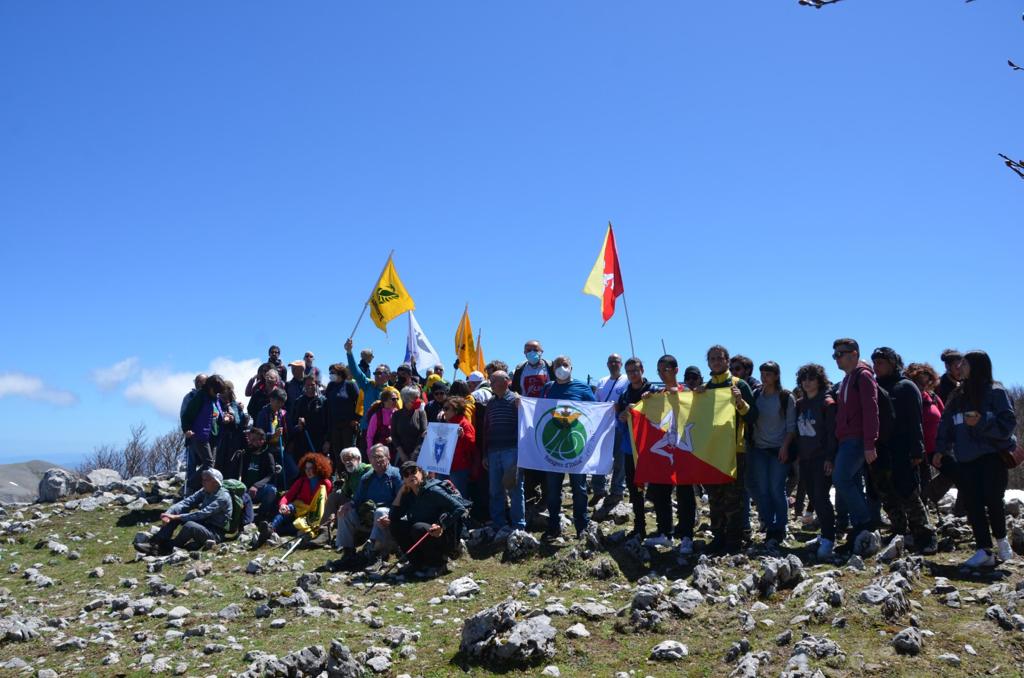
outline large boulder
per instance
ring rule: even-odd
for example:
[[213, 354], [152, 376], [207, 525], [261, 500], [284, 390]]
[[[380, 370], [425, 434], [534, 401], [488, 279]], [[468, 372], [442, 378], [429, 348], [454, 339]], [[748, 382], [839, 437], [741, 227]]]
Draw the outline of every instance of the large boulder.
[[113, 487], [114, 483], [119, 483], [122, 479], [120, 473], [115, 470], [107, 468], [93, 470], [86, 474], [87, 479], [100, 491], [110, 491]]
[[79, 491], [79, 478], [71, 472], [61, 468], [51, 468], [45, 472], [39, 483], [38, 492], [40, 502], [56, 502]]
[[557, 631], [551, 624], [548, 616], [540, 614], [517, 622], [516, 616], [526, 612], [525, 604], [507, 599], [502, 603], [482, 611], [466, 619], [463, 626], [460, 649], [470, 660], [483, 663], [494, 668], [503, 668], [508, 665], [527, 666], [552, 658], [555, 653], [554, 639]]

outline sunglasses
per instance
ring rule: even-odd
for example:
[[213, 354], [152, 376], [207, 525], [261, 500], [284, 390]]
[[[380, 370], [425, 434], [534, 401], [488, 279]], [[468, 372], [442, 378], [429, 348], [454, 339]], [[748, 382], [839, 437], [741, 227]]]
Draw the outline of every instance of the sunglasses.
[[850, 350], [837, 350], [833, 352], [832, 357], [834, 359], [838, 359], [845, 355], [854, 352]]
[[403, 470], [401, 474], [403, 478], [411, 477], [411, 476], [415, 475], [416, 471], [416, 469], [405, 469], [407, 470]]

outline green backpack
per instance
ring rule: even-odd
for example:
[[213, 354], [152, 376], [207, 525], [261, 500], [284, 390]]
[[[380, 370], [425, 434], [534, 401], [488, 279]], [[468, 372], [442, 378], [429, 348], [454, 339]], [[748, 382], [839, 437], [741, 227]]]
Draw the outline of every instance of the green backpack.
[[244, 498], [247, 492], [247, 488], [241, 481], [233, 479], [227, 479], [222, 482], [222, 487], [227, 490], [231, 498], [232, 508], [230, 516], [225, 529], [225, 538], [236, 539], [242, 527], [242, 522], [244, 515]]

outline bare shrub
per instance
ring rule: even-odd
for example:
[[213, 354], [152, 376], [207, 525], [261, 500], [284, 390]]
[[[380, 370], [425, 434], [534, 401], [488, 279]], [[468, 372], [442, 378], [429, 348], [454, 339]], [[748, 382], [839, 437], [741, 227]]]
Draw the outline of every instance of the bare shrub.
[[176, 472], [185, 443], [184, 436], [179, 430], [175, 429], [156, 438], [152, 441], [147, 440], [147, 430], [145, 425], [141, 423], [130, 427], [129, 440], [120, 448], [108, 444], [96, 447], [77, 467], [77, 471], [84, 474], [96, 469], [107, 468], [117, 471], [122, 477], [145, 476]]

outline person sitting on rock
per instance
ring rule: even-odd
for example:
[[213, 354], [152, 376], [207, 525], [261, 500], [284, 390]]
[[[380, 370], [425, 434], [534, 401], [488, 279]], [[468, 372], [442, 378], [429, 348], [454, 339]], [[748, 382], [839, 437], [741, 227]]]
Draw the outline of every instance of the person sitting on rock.
[[223, 540], [226, 528], [232, 512], [232, 500], [227, 490], [222, 487], [223, 477], [220, 471], [211, 468], [203, 471], [201, 477], [202, 488], [171, 507], [159, 517], [163, 525], [148, 541], [134, 544], [136, 550], [145, 555], [165, 555], [171, 552], [173, 547], [195, 550], [211, 547]]
[[457, 525], [467, 512], [466, 503], [452, 488], [448, 482], [436, 479], [427, 479], [424, 470], [414, 461], [408, 461], [401, 466], [402, 484], [391, 506], [389, 515], [378, 518], [378, 525], [388, 530], [392, 537], [407, 555], [409, 560], [405, 573], [424, 578], [432, 578], [447, 572], [446, 555], [454, 552], [459, 539]]
[[344, 555], [338, 562], [339, 567], [346, 568], [355, 566], [356, 546], [367, 540], [363, 567], [374, 568], [379, 565], [382, 556], [395, 549], [387, 531], [377, 526], [376, 519], [388, 513], [390, 505], [397, 493], [402, 482], [398, 469], [390, 465], [390, 451], [385, 444], [376, 444], [370, 450], [371, 471], [363, 473], [353, 499], [339, 508], [335, 546]]
[[265, 521], [259, 524], [259, 535], [254, 547], [259, 547], [275, 535], [292, 535], [297, 533], [303, 538], [312, 539], [319, 530], [327, 497], [332, 487], [330, 478], [332, 471], [329, 459], [325, 455], [310, 452], [301, 458], [299, 465], [303, 472], [279, 501], [278, 515], [269, 523]]
[[239, 467], [241, 471], [241, 480], [247, 487], [252, 503], [259, 507], [255, 516], [256, 523], [272, 520], [277, 507], [277, 489], [273, 481], [279, 470], [272, 451], [267, 443], [267, 433], [258, 427], [253, 427], [246, 434], [247, 448], [240, 451]]
[[[323, 517], [321, 521], [321, 527], [327, 528], [334, 523], [340, 507], [352, 501], [358, 489], [363, 476], [372, 469], [371, 465], [363, 462], [360, 450], [353, 446], [340, 450], [340, 458], [341, 466], [337, 481], [334, 485], [334, 490], [328, 497]], [[318, 535], [317, 542], [326, 535], [326, 529]]]

